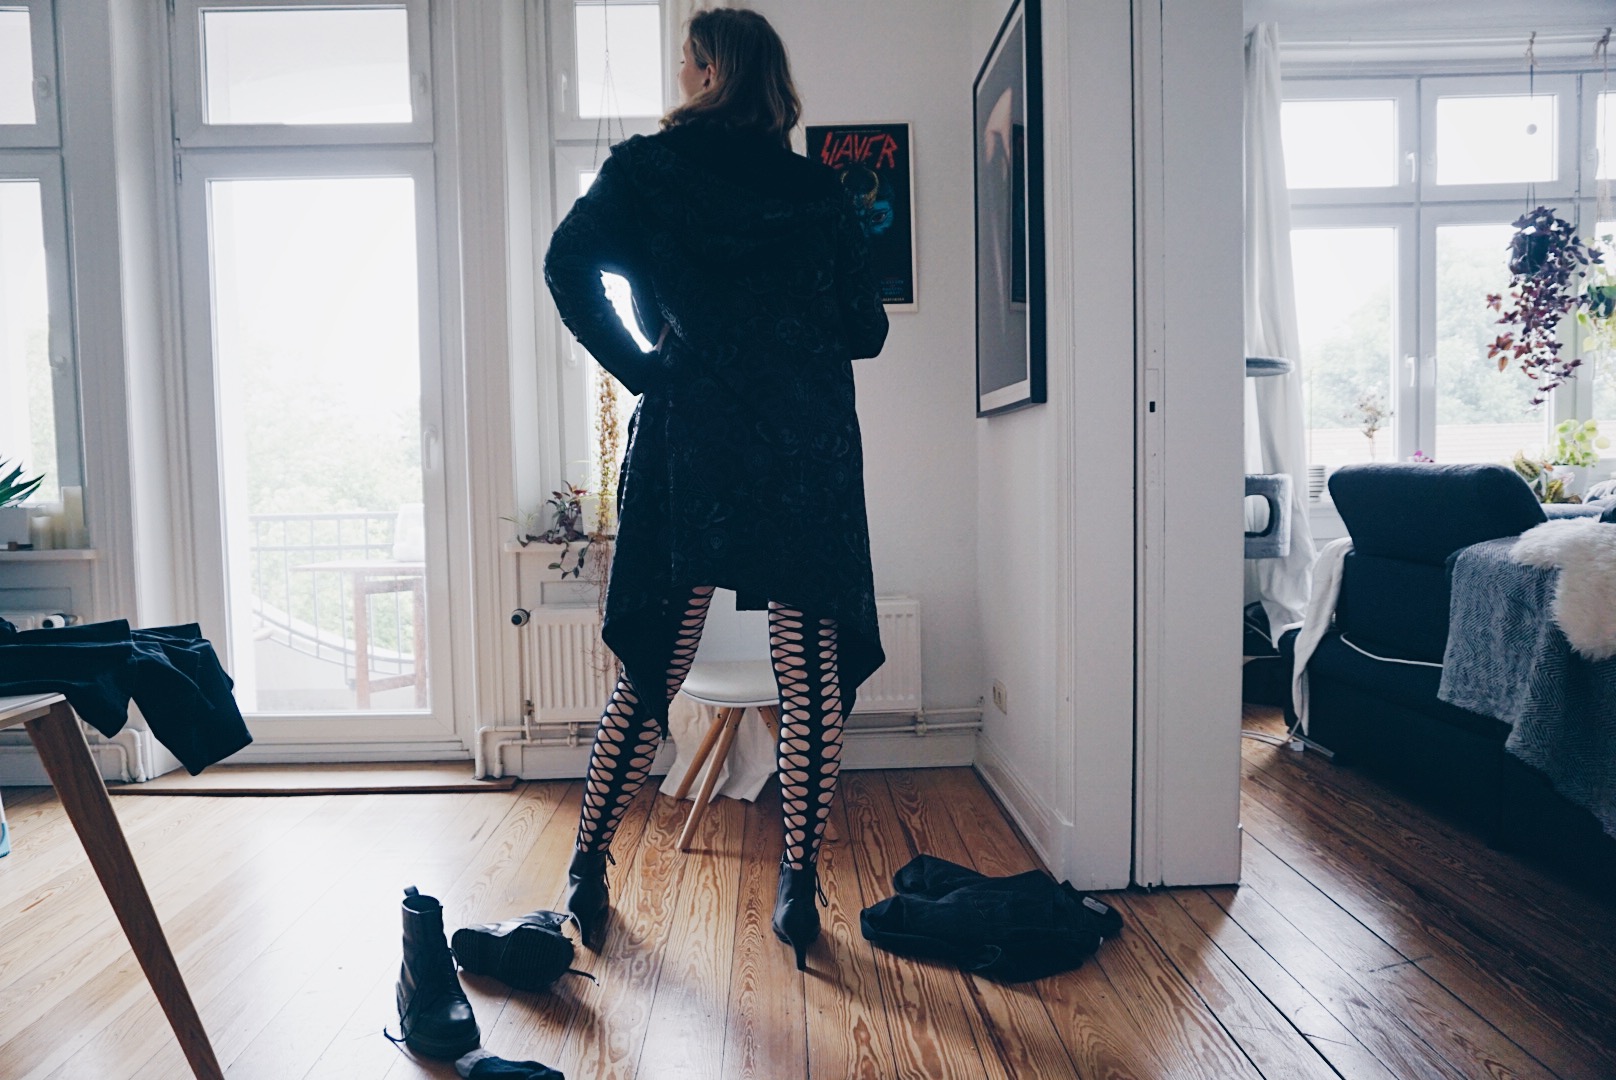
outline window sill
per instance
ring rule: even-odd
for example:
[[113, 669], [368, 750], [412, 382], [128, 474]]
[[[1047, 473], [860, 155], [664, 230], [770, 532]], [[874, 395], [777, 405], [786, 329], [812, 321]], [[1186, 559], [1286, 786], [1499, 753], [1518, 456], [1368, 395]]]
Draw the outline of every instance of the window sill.
[[0, 562], [90, 561], [98, 558], [98, 551], [94, 549], [66, 549], [16, 550], [0, 549]]

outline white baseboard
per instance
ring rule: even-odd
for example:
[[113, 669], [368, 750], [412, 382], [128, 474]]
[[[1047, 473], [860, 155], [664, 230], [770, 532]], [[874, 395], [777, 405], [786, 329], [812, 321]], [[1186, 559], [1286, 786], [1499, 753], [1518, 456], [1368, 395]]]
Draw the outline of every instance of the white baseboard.
[[[50, 781], [37, 754], [31, 746], [0, 746], [0, 788], [30, 786], [50, 786]], [[104, 744], [92, 744], [91, 748], [104, 781], [118, 781], [124, 778], [120, 757], [113, 748]]]
[[1032, 846], [1045, 868], [1058, 877], [1062, 876], [1061, 859], [1054, 856], [1065, 846], [1060, 843], [1059, 815], [1046, 803], [1037, 797], [993, 741], [985, 732], [977, 739], [976, 771], [1005, 807], [1016, 824]]

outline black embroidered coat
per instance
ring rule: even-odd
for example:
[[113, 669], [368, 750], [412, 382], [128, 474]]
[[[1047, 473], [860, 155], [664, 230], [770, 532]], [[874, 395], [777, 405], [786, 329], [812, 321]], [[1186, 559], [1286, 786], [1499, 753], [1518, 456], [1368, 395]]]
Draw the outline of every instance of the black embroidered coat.
[[[877, 625], [851, 360], [878, 354], [888, 326], [855, 212], [832, 171], [756, 134], [699, 122], [628, 140], [613, 149], [592, 185], [555, 231], [545, 262], [545, 278], [565, 323], [595, 358], [641, 399], [628, 427], [626, 457], [618, 493], [619, 531], [608, 588], [603, 635], [636, 686], [662, 685], [684, 600], [695, 585], [734, 588], [744, 609], [771, 600], [838, 621], [843, 707], [851, 711], [857, 687], [884, 661]], [[629, 279], [642, 332], [660, 347], [643, 353], [617, 318], [600, 281], [604, 270]]]

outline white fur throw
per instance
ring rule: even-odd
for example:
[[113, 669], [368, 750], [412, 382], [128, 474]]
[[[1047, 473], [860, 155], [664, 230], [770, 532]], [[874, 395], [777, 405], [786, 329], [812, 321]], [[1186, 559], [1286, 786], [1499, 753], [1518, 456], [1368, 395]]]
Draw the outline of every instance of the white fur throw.
[[1593, 661], [1604, 660], [1616, 655], [1616, 525], [1585, 518], [1550, 521], [1526, 531], [1511, 549], [1511, 558], [1521, 564], [1560, 570], [1554, 593], [1553, 616], [1574, 651]]

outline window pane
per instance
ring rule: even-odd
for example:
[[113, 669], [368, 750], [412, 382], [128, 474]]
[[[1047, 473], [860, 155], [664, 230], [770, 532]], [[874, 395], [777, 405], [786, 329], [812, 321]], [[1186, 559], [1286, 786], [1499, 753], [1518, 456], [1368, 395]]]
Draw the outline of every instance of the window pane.
[[1552, 94], [1505, 96], [1439, 97], [1436, 106], [1437, 150], [1436, 183], [1445, 184], [1519, 183], [1555, 180], [1557, 173], [1557, 96]]
[[1309, 463], [1335, 466], [1352, 462], [1395, 459], [1389, 415], [1371, 437], [1369, 412], [1377, 406], [1388, 415], [1392, 407], [1392, 376], [1396, 229], [1388, 227], [1356, 228], [1306, 228], [1292, 230], [1292, 248], [1301, 353], [1309, 430]]
[[659, 3], [575, 3], [579, 117], [587, 118], [660, 116], [663, 112], [663, 52]]
[[1396, 184], [1396, 101], [1388, 100], [1288, 100], [1282, 104], [1282, 129], [1288, 187], [1296, 188], [1386, 187]]
[[21, 463], [28, 478], [42, 473], [47, 477], [30, 502], [42, 502], [57, 499], [56, 407], [49, 353], [49, 313], [40, 183], [36, 181], [0, 181], [0, 457], [9, 463], [6, 471]]
[[249, 712], [413, 710], [427, 705], [420, 409], [420, 348], [414, 182], [406, 177], [213, 181], [209, 186], [215, 330], [229, 574], [238, 697]]
[[207, 122], [211, 124], [271, 124], [304, 125], [367, 123], [406, 123], [412, 120], [407, 15], [401, 8], [297, 9], [203, 12], [203, 40]]
[[0, 7], [0, 124], [33, 124], [37, 121], [32, 83], [34, 78], [29, 14], [27, 10]]
[[1596, 143], [1598, 152], [1597, 179], [1604, 179], [1616, 176], [1616, 132], [1616, 110], [1611, 107], [1616, 94], [1607, 92], [1598, 94], [1597, 101], [1596, 124]]
[[1498, 314], [1486, 306], [1486, 295], [1506, 292], [1508, 285], [1507, 255], [1513, 231], [1507, 223], [1441, 226], [1436, 229], [1436, 461], [1443, 462], [1508, 461], [1518, 449], [1536, 456], [1544, 446], [1548, 409], [1534, 410], [1529, 403], [1534, 384], [1516, 366], [1500, 373], [1496, 360], [1487, 359], [1487, 347], [1499, 335]]

